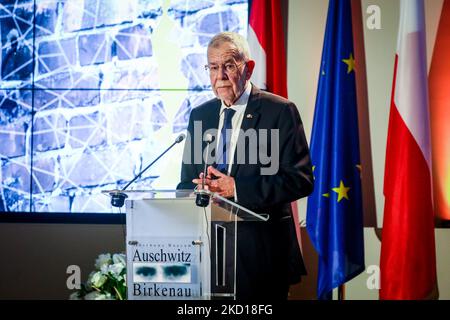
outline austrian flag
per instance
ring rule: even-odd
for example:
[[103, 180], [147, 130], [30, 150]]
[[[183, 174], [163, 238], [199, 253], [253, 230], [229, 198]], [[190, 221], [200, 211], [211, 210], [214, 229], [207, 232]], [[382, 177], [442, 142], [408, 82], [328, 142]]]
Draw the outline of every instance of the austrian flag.
[[257, 63], [251, 81], [260, 88], [281, 96], [287, 97], [287, 87], [286, 56], [284, 42], [284, 33], [282, 23], [281, 9], [279, 0], [253, 0], [249, 2], [249, 19], [248, 40], [253, 60]]

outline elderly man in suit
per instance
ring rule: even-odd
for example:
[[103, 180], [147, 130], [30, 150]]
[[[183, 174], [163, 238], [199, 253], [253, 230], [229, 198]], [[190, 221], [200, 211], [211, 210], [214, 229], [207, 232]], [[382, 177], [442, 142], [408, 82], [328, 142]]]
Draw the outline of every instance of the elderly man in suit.
[[[214, 36], [209, 43], [207, 53], [207, 66], [213, 91], [216, 97], [192, 110], [189, 121], [188, 128], [191, 143], [186, 143], [180, 182], [176, 189], [193, 189], [202, 185], [204, 160], [195, 162], [194, 140], [201, 139], [202, 147], [207, 146], [203, 138], [206, 131], [216, 129], [218, 133], [211, 145], [215, 147], [215, 163], [208, 167], [205, 188], [231, 199], [253, 211], [268, 213], [270, 218], [266, 223], [250, 222], [240, 223], [238, 230], [238, 241], [236, 287], [237, 299], [287, 299], [289, 285], [300, 281], [301, 275], [306, 273], [297, 239], [291, 206], [291, 202], [309, 195], [313, 189], [313, 176], [308, 147], [299, 113], [295, 105], [287, 99], [261, 90], [249, 82], [256, 63], [251, 58], [246, 40], [238, 34], [230, 32], [223, 32]], [[196, 132], [195, 123], [201, 124], [201, 132]], [[245, 133], [254, 130], [256, 139], [249, 139], [253, 135]], [[270, 162], [260, 154], [268, 155], [270, 149]], [[260, 131], [268, 134], [259, 135]]]

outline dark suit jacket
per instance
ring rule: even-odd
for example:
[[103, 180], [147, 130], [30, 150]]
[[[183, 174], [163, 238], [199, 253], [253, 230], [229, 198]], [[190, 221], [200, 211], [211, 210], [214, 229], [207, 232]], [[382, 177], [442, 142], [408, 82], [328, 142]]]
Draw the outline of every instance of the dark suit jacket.
[[[279, 129], [279, 142], [276, 150], [279, 154], [279, 171], [272, 175], [261, 175], [261, 169], [271, 165], [262, 163], [259, 158], [256, 164], [248, 163], [249, 140], [239, 136], [238, 143], [245, 141], [245, 155], [246, 163], [238, 162], [238, 152], [236, 151], [230, 175], [234, 177], [239, 204], [255, 212], [268, 213], [270, 217], [267, 223], [255, 222], [240, 223], [238, 227], [237, 298], [255, 298], [264, 297], [285, 298], [289, 285], [300, 281], [300, 276], [306, 273], [297, 240], [292, 217], [291, 202], [310, 194], [313, 189], [313, 177], [308, 147], [299, 113], [295, 105], [286, 99], [263, 91], [253, 86], [243, 119], [241, 128], [244, 132], [249, 129]], [[189, 121], [188, 129], [189, 135], [185, 145], [184, 160], [189, 159], [191, 164], [182, 163], [181, 181], [176, 189], [192, 189], [196, 186], [192, 182], [203, 170], [204, 163], [193, 164], [195, 151], [200, 152], [206, 147], [206, 143], [202, 144], [202, 150], [194, 150], [193, 139], [202, 139], [194, 136], [194, 121], [202, 121], [202, 137], [205, 130], [218, 128], [221, 103], [219, 99], [213, 99], [192, 110]], [[275, 140], [265, 138], [264, 148], [270, 151]]]

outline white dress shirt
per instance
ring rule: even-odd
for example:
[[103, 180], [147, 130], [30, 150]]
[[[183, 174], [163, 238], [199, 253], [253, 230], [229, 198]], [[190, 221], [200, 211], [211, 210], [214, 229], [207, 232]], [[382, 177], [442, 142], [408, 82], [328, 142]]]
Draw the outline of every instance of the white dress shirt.
[[230, 162], [227, 171], [228, 175], [230, 175], [231, 169], [233, 164], [236, 147], [240, 129], [250, 95], [252, 87], [250, 81], [242, 94], [239, 98], [234, 104], [229, 107], [227, 107], [223, 101], [221, 106], [220, 113], [218, 132], [216, 150], [219, 146], [221, 135], [221, 131], [223, 126], [224, 120], [224, 112], [225, 108], [230, 108], [236, 111], [232, 119], [232, 132], [230, 144], [230, 149], [228, 150], [230, 157]]

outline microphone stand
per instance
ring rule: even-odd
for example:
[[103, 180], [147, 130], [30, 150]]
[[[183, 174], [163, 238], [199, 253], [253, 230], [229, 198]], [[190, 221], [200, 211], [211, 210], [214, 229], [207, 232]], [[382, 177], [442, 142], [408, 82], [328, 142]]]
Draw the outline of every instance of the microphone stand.
[[210, 197], [210, 193], [209, 191], [204, 189], [206, 177], [208, 159], [210, 142], [211, 143], [212, 142], [212, 138], [211, 136], [207, 136], [206, 143], [207, 143], [206, 152], [206, 156], [202, 180], [202, 186], [201, 190], [197, 190], [195, 191], [196, 195], [196, 205], [200, 207], [207, 207], [209, 204]]
[[145, 168], [136, 176], [120, 190], [118, 190], [110, 192], [111, 200], [111, 205], [114, 207], [123, 207], [126, 198], [128, 198], [128, 196], [123, 192], [134, 182], [147, 170], [157, 161], [173, 147], [174, 145], [179, 143], [184, 140], [185, 136], [184, 134], [180, 134], [172, 144], [161, 154]]

